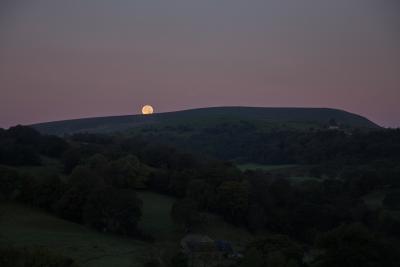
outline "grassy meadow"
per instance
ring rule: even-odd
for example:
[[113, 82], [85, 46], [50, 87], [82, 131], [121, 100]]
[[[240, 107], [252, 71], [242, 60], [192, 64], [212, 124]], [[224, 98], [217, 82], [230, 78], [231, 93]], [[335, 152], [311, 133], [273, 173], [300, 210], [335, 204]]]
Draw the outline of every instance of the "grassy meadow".
[[113, 266], [117, 267], [130, 266], [141, 266], [143, 260], [143, 256], [148, 249], [149, 245], [143, 242], [119, 236], [97, 232], [84, 226], [63, 220], [48, 214], [40, 210], [15, 203], [9, 203], [0, 205], [0, 244], [6, 246], [11, 245], [17, 247], [24, 247], [28, 248], [33, 247], [45, 249], [55, 253], [71, 257], [83, 266]]
[[298, 165], [291, 164], [281, 165], [265, 165], [253, 163], [245, 163], [247, 164], [242, 164], [238, 165], [239, 169], [243, 170], [241, 171], [252, 170], [273, 171], [278, 170], [289, 169], [297, 167]]
[[159, 240], [163, 240], [172, 239], [178, 234], [177, 232], [178, 230], [171, 218], [170, 213], [173, 204], [175, 200], [174, 198], [167, 196], [147, 191], [142, 191], [138, 193], [139, 197], [143, 202], [142, 217], [138, 227], [144, 231], [144, 232], [156, 237], [158, 241]]
[[[155, 238], [155, 242], [151, 243], [111, 234], [98, 232], [90, 228], [58, 218], [41, 210], [18, 203], [0, 203], [0, 245], [30, 248], [42, 248], [57, 254], [66, 256], [75, 260], [83, 266], [94, 267], [102, 266], [125, 267], [143, 266], [144, 262], [151, 256], [165, 254], [178, 248], [180, 239], [184, 236], [184, 232], [174, 224], [170, 216], [170, 210], [175, 199], [170, 197], [146, 191], [138, 193], [143, 202], [143, 214], [139, 226], [146, 233], [151, 235]], [[245, 230], [231, 225], [225, 222], [218, 216], [207, 214], [207, 224], [203, 227], [197, 229], [199, 233], [206, 234], [215, 239], [224, 239], [232, 241], [237, 246], [242, 246], [253, 236]]]
[[169, 246], [174, 246], [177, 238], [181, 236], [178, 232], [169, 214], [175, 198], [149, 192], [139, 192], [139, 197], [143, 202], [143, 213], [139, 227], [157, 239], [155, 243], [142, 242], [131, 238], [98, 232], [90, 228], [58, 218], [38, 209], [15, 203], [6, 203], [0, 204], [0, 245], [20, 247], [32, 247], [48, 249], [52, 252], [70, 257], [83, 266], [111, 266], [120, 267], [142, 266], [152, 251], [159, 251], [158, 247], [169, 247], [166, 243], [170, 242]]

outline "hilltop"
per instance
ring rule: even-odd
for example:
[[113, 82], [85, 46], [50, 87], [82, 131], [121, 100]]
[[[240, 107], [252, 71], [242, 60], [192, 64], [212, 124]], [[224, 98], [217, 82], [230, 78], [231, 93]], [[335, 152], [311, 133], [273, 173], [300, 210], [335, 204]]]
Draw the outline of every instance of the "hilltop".
[[81, 132], [100, 133], [110, 133], [124, 131], [145, 126], [179, 126], [204, 127], [215, 124], [227, 122], [240, 121], [248, 121], [266, 125], [266, 124], [278, 126], [287, 125], [293, 125], [297, 127], [323, 127], [327, 125], [329, 120], [333, 119], [341, 126], [347, 128], [379, 128], [379, 126], [362, 116], [341, 110], [326, 108], [274, 108], [252, 107], [212, 107], [154, 114], [150, 115], [133, 115], [101, 117], [78, 119], [50, 122], [35, 124], [31, 126], [43, 133], [60, 135], [77, 133]]

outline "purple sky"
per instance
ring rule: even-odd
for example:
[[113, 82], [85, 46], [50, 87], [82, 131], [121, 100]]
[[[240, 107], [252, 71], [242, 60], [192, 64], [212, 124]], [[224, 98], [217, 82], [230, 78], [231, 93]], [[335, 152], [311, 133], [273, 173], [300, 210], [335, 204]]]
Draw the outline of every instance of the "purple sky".
[[157, 112], [177, 110], [197, 107], [234, 105], [251, 106], [294, 106], [339, 108], [366, 116], [382, 126], [400, 127], [400, 3], [395, 0], [160, 0], [0, 0], [0, 128], [13, 125], [74, 118], [139, 113], [143, 104], [152, 104]]

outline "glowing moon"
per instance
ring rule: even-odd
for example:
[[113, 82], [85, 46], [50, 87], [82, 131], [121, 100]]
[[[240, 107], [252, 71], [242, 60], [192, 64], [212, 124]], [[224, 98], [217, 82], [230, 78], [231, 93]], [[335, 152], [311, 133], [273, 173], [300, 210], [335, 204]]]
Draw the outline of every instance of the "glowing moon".
[[146, 105], [142, 107], [142, 114], [145, 115], [153, 114], [154, 110], [152, 106], [150, 105]]

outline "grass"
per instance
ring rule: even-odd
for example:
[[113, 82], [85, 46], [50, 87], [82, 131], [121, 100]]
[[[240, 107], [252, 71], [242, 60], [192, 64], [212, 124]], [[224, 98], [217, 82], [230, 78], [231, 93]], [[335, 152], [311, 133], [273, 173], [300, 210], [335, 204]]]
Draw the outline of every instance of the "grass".
[[145, 231], [145, 233], [148, 233], [157, 238], [157, 240], [162, 240], [173, 239], [177, 230], [177, 229], [170, 215], [171, 208], [175, 200], [174, 198], [151, 192], [147, 191], [138, 192], [138, 196], [143, 202], [143, 212], [141, 220], [139, 227]]
[[288, 180], [293, 183], [301, 183], [307, 181], [315, 181], [319, 182], [323, 180], [320, 178], [308, 176], [291, 176], [293, 177], [289, 177]]
[[246, 164], [242, 164], [238, 165], [239, 169], [243, 170], [241, 171], [252, 170], [258, 170], [269, 171], [287, 169], [294, 168], [298, 166], [298, 165], [291, 164], [283, 165], [265, 165], [252, 163], [248, 163]]
[[[170, 211], [173, 204], [174, 198], [150, 192], [144, 191], [137, 194], [143, 201], [143, 215], [139, 227], [156, 238], [156, 243], [148, 243], [125, 237], [95, 231], [82, 225], [63, 220], [41, 210], [17, 203], [0, 203], [0, 246], [6, 246], [11, 245], [16, 247], [39, 248], [45, 248], [54, 253], [73, 258], [80, 266], [97, 267], [129, 267], [142, 266], [149, 255], [161, 255], [168, 254], [177, 249], [179, 245], [179, 240], [186, 234], [174, 224], [170, 216]], [[219, 216], [207, 214], [207, 224], [198, 229], [198, 233], [209, 235], [212, 239], [222, 239], [231, 241], [235, 247], [243, 247], [253, 236], [247, 231], [224, 222]]]
[[213, 214], [205, 213], [204, 215], [206, 218], [206, 223], [203, 225], [196, 228], [195, 232], [206, 235], [210, 237], [215, 240], [226, 240], [230, 242], [237, 248], [243, 248], [249, 241], [253, 240], [255, 236], [248, 231], [244, 228], [237, 227], [224, 221], [221, 217]]
[[242, 164], [237, 166], [243, 171], [250, 170], [260, 170], [270, 172], [277, 175], [281, 175], [282, 177], [286, 177], [290, 182], [295, 183], [300, 183], [306, 181], [312, 180], [317, 181], [321, 181], [321, 179], [316, 177], [309, 176], [309, 171], [310, 165], [298, 165], [294, 164], [278, 165], [264, 165], [252, 163], [248, 163], [246, 164]]
[[136, 266], [142, 266], [143, 256], [149, 248], [149, 244], [139, 241], [123, 237], [101, 233], [95, 231], [78, 224], [72, 223], [55, 217], [36, 209], [13, 203], [0, 204], [0, 245], [12, 245], [18, 247], [38, 247], [45, 248], [55, 253], [64, 255], [74, 259], [83, 266], [113, 266], [117, 267]]
[[15, 203], [6, 203], [0, 204], [0, 245], [12, 245], [18, 247], [39, 247], [48, 249], [52, 252], [70, 257], [83, 266], [94, 266], [127, 267], [142, 266], [147, 256], [152, 251], [160, 251], [175, 244], [176, 241], [168, 243], [168, 239], [172, 239], [176, 229], [169, 215], [174, 199], [169, 197], [149, 192], [140, 192], [139, 196], [143, 201], [143, 215], [139, 226], [146, 232], [157, 238], [157, 242], [153, 244], [143, 242], [130, 238], [98, 232], [84, 226], [57, 218], [38, 209]]
[[[158, 241], [177, 241], [184, 236], [185, 233], [175, 225], [170, 215], [170, 211], [175, 200], [174, 198], [147, 191], [138, 192], [139, 198], [143, 199], [143, 215], [139, 226], [147, 233], [150, 233], [157, 238]], [[230, 240], [234, 242], [241, 243], [246, 242], [253, 237], [248, 231], [242, 228], [236, 227], [227, 223], [219, 216], [205, 213], [207, 223], [203, 226], [196, 229], [197, 232], [208, 235], [214, 239], [219, 239]]]

